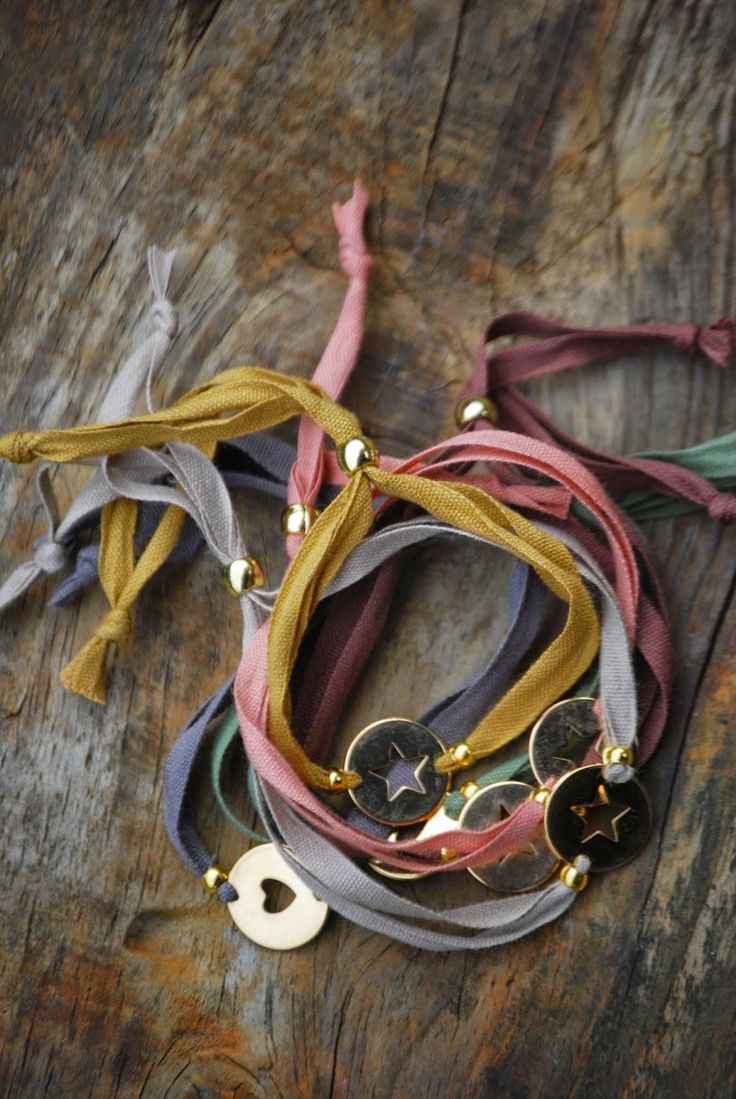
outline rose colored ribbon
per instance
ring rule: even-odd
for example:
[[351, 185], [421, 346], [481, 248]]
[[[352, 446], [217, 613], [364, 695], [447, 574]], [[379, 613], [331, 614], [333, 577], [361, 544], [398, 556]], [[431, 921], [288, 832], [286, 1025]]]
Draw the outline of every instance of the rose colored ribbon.
[[[363, 336], [368, 278], [372, 263], [363, 235], [363, 224], [369, 198], [360, 181], [356, 179], [352, 198], [344, 204], [333, 204], [332, 213], [339, 235], [339, 247], [342, 266], [349, 280], [345, 299], [335, 328], [312, 379], [331, 397], [337, 401], [356, 364]], [[323, 480], [324, 454], [324, 432], [310, 417], [302, 417], [299, 427], [296, 458], [288, 482], [288, 503], [315, 507]], [[288, 553], [293, 556], [301, 543], [302, 535], [289, 535], [286, 541]]]
[[[707, 510], [718, 522], [736, 521], [736, 496], [718, 491], [706, 478], [688, 469], [646, 457], [618, 457], [586, 446], [566, 434], [515, 387], [524, 380], [616, 357], [666, 348], [685, 354], [699, 352], [721, 368], [729, 365], [736, 340], [735, 324], [727, 317], [708, 327], [685, 324], [639, 324], [615, 327], [581, 328], [567, 326], [529, 312], [517, 311], [498, 316], [489, 324], [476, 352], [471, 378], [464, 389], [464, 394], [488, 394], [500, 412], [499, 426], [543, 439], [573, 453], [591, 469], [610, 492], [646, 491], [686, 499]], [[488, 357], [486, 346], [501, 337], [530, 337], [527, 341], [503, 349]]]

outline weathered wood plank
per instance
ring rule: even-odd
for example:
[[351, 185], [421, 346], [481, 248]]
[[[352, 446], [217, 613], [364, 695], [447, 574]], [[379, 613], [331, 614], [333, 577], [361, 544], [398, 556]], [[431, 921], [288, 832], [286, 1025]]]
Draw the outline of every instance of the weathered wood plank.
[[[183, 244], [175, 281], [181, 332], [159, 388], [163, 399], [239, 360], [309, 373], [337, 315], [343, 287], [327, 208], [359, 173], [375, 198], [369, 229], [377, 256], [364, 356], [346, 397], [384, 449], [410, 450], [446, 432], [476, 338], [492, 311], [521, 306], [588, 323], [649, 319], [705, 321], [734, 310], [734, 19], [727, 0], [668, 0], [381, 3], [215, 0], [59, 7], [10, 1], [1, 12], [0, 350], [3, 425], [71, 423], [91, 416], [142, 323], [149, 299], [142, 259], [148, 242]], [[64, 694], [57, 673], [100, 615], [98, 598], [76, 610], [44, 611], [43, 585], [0, 623], [0, 810], [7, 870], [2, 931], [3, 1093], [12, 1096], [404, 1096], [719, 1096], [736, 1091], [733, 1033], [732, 741], [727, 731], [734, 694], [734, 536], [691, 518], [650, 530], [677, 631], [676, 698], [668, 738], [646, 775], [657, 815], [653, 842], [637, 862], [591, 887], [567, 919], [512, 947], [480, 956], [427, 957], [333, 918], [321, 938], [298, 954], [272, 958], [241, 939], [217, 904], [206, 902], [169, 847], [160, 820], [162, 763], [179, 725], [233, 665], [238, 647], [237, 610], [224, 602], [214, 564], [203, 557], [141, 600], [135, 638], [115, 665], [106, 710]], [[732, 373], [662, 355], [649, 363], [611, 364], [528, 387], [567, 430], [615, 449], [684, 445], [733, 426], [736, 396]], [[345, 721], [369, 715], [377, 684], [397, 704], [411, 709], [460, 676], [459, 638], [471, 664], [489, 646], [507, 572], [484, 552], [457, 546], [441, 579], [435, 553], [403, 595]], [[5, 571], [24, 555], [39, 526], [30, 469], [0, 471], [0, 563]], [[283, 564], [274, 507], [249, 503], [246, 526], [274, 572]], [[204, 805], [202, 825], [227, 861], [241, 846]]]

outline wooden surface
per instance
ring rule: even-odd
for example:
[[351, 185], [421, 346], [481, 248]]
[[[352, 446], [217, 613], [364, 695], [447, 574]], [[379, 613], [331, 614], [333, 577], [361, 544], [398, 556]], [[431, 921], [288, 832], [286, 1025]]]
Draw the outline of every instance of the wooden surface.
[[[495, 0], [415, 0], [411, 3], [281, 0], [47, 4], [10, 0], [1, 7], [2, 131], [0, 154], [0, 359], [3, 427], [70, 424], [92, 417], [109, 380], [140, 332], [149, 297], [143, 257], [149, 242], [183, 245], [173, 287], [182, 327], [160, 388], [166, 398], [240, 360], [309, 373], [334, 322], [343, 290], [328, 207], [359, 173], [374, 198], [369, 232], [377, 257], [364, 355], [346, 398], [384, 450], [406, 452], [446, 432], [478, 333], [495, 310], [523, 306], [587, 324], [643, 319], [709, 321], [734, 310], [734, 12], [730, 0]], [[676, 629], [675, 699], [668, 734], [645, 777], [657, 813], [654, 837], [637, 862], [594, 883], [566, 918], [513, 946], [484, 954], [424, 955], [332, 917], [322, 937], [299, 953], [273, 957], [238, 937], [224, 909], [206, 898], [168, 844], [161, 821], [162, 765], [179, 725], [233, 667], [238, 648], [237, 608], [226, 603], [213, 562], [204, 556], [142, 599], [134, 638], [115, 665], [105, 710], [63, 692], [57, 674], [100, 616], [97, 596], [75, 610], [44, 610], [50, 585], [39, 585], [0, 625], [0, 823], [5, 851], [2, 938], [2, 1095], [157, 1099], [467, 1097], [719, 1097], [736, 1095], [733, 1031], [734, 769], [734, 531], [718, 531], [703, 517], [659, 524], [650, 531]], [[385, 646], [372, 663], [347, 722], [375, 712], [376, 692], [410, 712], [468, 673], [493, 639], [507, 572], [486, 554], [457, 545], [446, 560], [430, 554], [395, 606]], [[618, 451], [689, 444], [734, 426], [734, 373], [660, 354], [654, 361], [603, 366], [528, 388], [566, 429]], [[4, 574], [26, 555], [40, 522], [28, 467], [0, 472], [0, 560]], [[275, 572], [283, 562], [274, 506], [252, 503], [245, 514], [252, 545]], [[227, 863], [243, 846], [205, 806], [201, 825]], [[66, 471], [56, 480], [68, 498], [76, 477]]]

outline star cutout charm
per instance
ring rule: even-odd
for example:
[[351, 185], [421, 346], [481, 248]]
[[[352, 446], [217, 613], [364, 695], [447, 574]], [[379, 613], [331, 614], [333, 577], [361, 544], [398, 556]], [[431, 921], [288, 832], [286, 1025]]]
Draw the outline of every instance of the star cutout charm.
[[614, 843], [619, 843], [618, 824], [631, 810], [631, 806], [623, 806], [611, 801], [605, 785], [601, 784], [597, 788], [595, 800], [588, 804], [571, 806], [571, 810], [584, 819], [585, 826], [581, 840], [583, 844], [588, 842], [598, 835]]
[[[412, 791], [422, 794], [426, 794], [427, 790], [420, 777], [422, 772], [429, 760], [428, 755], [410, 757], [404, 756], [399, 746], [393, 741], [390, 747], [388, 760], [370, 771], [371, 774], [385, 782], [387, 787], [387, 800], [392, 803], [405, 791]], [[412, 767], [413, 763], [418, 766]]]
[[579, 742], [587, 742], [587, 738], [569, 721], [565, 726], [566, 738], [552, 758], [555, 761], [565, 765], [565, 770], [574, 770], [579, 764], [579, 760], [582, 759], [585, 753], [580, 753], [579, 748]]

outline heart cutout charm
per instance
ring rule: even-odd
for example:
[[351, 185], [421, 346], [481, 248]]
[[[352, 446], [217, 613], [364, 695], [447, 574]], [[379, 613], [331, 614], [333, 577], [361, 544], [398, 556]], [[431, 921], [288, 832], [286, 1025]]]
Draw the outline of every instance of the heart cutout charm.
[[[253, 942], [273, 950], [285, 950], [294, 949], [309, 942], [321, 931], [329, 912], [329, 907], [314, 896], [273, 844], [264, 844], [250, 850], [235, 863], [228, 876], [228, 880], [238, 893], [238, 899], [227, 904], [231, 917], [240, 931]], [[285, 885], [294, 895], [290, 903], [280, 911], [267, 911], [268, 894], [263, 885], [267, 880]]]

